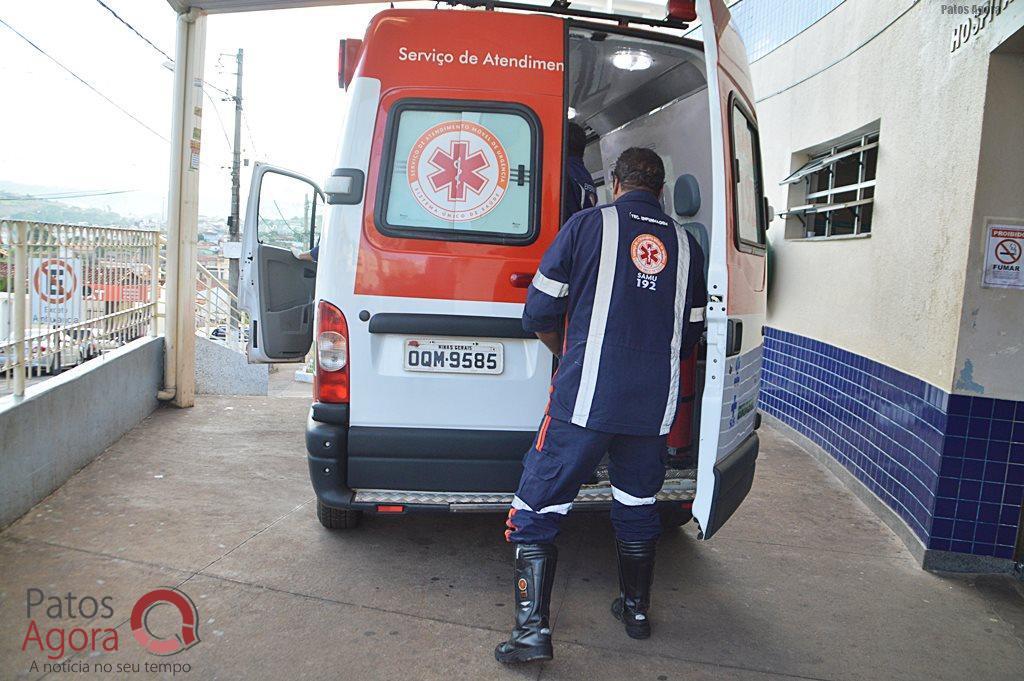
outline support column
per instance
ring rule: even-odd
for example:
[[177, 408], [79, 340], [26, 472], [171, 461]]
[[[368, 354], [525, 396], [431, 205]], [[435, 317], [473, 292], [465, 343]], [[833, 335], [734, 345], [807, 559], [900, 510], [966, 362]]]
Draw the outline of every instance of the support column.
[[168, 203], [164, 389], [159, 396], [180, 407], [193, 407], [195, 391], [195, 292], [200, 153], [206, 18], [204, 13], [192, 11], [178, 15], [173, 100]]

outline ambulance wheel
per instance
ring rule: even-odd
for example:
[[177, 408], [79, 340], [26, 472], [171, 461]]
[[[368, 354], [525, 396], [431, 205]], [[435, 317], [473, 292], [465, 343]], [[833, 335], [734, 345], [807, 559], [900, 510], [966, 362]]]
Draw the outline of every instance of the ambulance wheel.
[[692, 510], [689, 508], [685, 508], [680, 505], [675, 505], [661, 504], [658, 509], [663, 529], [682, 527], [692, 520]]
[[343, 509], [338, 509], [326, 506], [319, 500], [317, 502], [317, 516], [320, 522], [325, 528], [333, 530], [354, 528], [359, 524], [362, 514], [358, 511]]

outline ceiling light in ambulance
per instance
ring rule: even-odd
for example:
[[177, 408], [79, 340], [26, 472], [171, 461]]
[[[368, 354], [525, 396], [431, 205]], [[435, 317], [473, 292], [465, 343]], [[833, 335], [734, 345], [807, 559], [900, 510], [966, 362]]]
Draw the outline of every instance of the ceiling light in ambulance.
[[628, 71], [634, 71], [645, 70], [649, 68], [653, 65], [653, 59], [648, 53], [642, 50], [634, 49], [620, 49], [613, 54], [611, 60], [614, 67]]
[[570, 120], [574, 119], [577, 115], [577, 110], [574, 108], [570, 106], [567, 111], [567, 118]]

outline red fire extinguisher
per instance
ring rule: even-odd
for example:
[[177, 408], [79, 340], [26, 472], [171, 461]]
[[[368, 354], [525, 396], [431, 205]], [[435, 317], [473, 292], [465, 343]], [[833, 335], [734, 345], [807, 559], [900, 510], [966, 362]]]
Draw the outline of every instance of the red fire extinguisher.
[[685, 454], [692, 444], [692, 424], [695, 395], [697, 360], [697, 353], [695, 348], [687, 357], [682, 359], [680, 363], [680, 392], [676, 417], [668, 435], [667, 442], [668, 446], [677, 449], [677, 456]]

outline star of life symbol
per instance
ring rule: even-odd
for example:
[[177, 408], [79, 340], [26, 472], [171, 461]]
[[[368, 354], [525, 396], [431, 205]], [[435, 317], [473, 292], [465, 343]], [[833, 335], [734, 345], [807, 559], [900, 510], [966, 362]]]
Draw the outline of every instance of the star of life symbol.
[[656, 236], [649, 234], [641, 234], [635, 238], [631, 245], [631, 258], [636, 268], [645, 274], [653, 275], [660, 273], [667, 264], [668, 254], [662, 241]]
[[413, 145], [407, 161], [407, 177], [414, 198], [428, 213], [446, 221], [461, 222], [479, 219], [495, 208], [504, 196], [509, 181], [509, 162], [506, 152], [499, 139], [487, 128], [467, 120], [451, 120], [436, 125], [425, 131]]
[[487, 182], [487, 178], [479, 172], [489, 166], [486, 156], [479, 149], [470, 155], [468, 142], [452, 140], [450, 144], [450, 154], [437, 148], [428, 162], [439, 170], [427, 177], [436, 193], [446, 188], [449, 201], [465, 201], [467, 188], [476, 194], [480, 194]]

